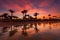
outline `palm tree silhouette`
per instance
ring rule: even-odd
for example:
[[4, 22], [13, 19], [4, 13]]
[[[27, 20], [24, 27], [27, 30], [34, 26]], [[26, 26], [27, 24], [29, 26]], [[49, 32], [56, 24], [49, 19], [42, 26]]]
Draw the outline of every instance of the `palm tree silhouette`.
[[60, 15], [58, 18], [60, 19]]
[[15, 19], [19, 18], [16, 16], [15, 16], [11, 16]]
[[3, 15], [0, 15], [0, 19], [3, 19]]
[[24, 11], [20, 11], [23, 13], [23, 17], [25, 17], [27, 12], [27, 10], [22, 10]]
[[12, 18], [14, 11], [10, 9], [9, 11], [11, 14], [11, 18], [10, 16], [11, 22], [11, 31], [12, 29], [12, 22], [13, 24]]
[[35, 29], [34, 27], [35, 31], [36, 32], [40, 31], [39, 30], [37, 26], [37, 23], [34, 23]]
[[35, 13], [34, 15], [37, 20], [37, 17], [38, 13]]
[[45, 16], [43, 16], [43, 19], [45, 19]]
[[2, 16], [6, 19], [8, 18], [8, 13], [4, 13]]
[[14, 11], [10, 9], [9, 12], [10, 10], [11, 16], [11, 20], [14, 12]]
[[54, 19], [57, 19], [57, 16], [53, 16]]
[[51, 18], [51, 14], [48, 14], [49, 18], [50, 20]]

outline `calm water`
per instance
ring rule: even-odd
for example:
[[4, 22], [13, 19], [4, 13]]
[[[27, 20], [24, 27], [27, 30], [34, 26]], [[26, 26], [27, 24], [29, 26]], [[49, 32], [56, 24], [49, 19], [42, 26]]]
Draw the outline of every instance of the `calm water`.
[[0, 40], [60, 40], [60, 23], [58, 22], [59, 23], [46, 22], [40, 23], [40, 22], [26, 23], [27, 22], [21, 23], [16, 23], [15, 21], [15, 23], [1, 22], [0, 23]]

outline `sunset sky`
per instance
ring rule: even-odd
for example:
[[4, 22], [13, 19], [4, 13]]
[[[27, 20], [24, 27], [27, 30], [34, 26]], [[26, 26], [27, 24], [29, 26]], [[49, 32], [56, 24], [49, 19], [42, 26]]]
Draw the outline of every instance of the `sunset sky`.
[[28, 9], [28, 13], [26, 14], [30, 14], [32, 16], [35, 12], [39, 13], [38, 17], [44, 16], [48, 16], [46, 15], [51, 14], [53, 17], [53, 15], [57, 15], [60, 16], [60, 0], [0, 0], [0, 14], [7, 13], [9, 13], [9, 11], [7, 10], [11, 9], [15, 11], [14, 15], [21, 17], [22, 15], [21, 11], [26, 9], [27, 11]]

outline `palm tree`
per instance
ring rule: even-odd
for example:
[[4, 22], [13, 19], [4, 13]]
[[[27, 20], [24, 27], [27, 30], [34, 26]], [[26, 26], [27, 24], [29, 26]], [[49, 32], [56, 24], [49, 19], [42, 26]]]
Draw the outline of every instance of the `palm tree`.
[[43, 19], [45, 19], [45, 16], [43, 16]]
[[8, 18], [8, 13], [4, 13], [2, 16], [5, 18]]
[[53, 16], [54, 19], [57, 19], [57, 16]]
[[11, 16], [11, 20], [14, 12], [14, 11], [10, 9], [9, 12], [10, 10]]
[[27, 10], [22, 10], [24, 11], [20, 11], [23, 13], [23, 17], [26, 16]]
[[60, 15], [59, 18], [60, 20]]
[[49, 18], [50, 20], [51, 18], [51, 14], [48, 14]]
[[37, 20], [37, 17], [38, 13], [35, 13], [34, 15]]
[[15, 16], [11, 16], [15, 19], [19, 18], [16, 16]]
[[10, 10], [11, 15], [10, 19], [11, 17], [11, 31], [12, 29], [12, 18], [14, 11], [10, 9], [9, 12]]
[[3, 19], [3, 15], [0, 15], [0, 19]]

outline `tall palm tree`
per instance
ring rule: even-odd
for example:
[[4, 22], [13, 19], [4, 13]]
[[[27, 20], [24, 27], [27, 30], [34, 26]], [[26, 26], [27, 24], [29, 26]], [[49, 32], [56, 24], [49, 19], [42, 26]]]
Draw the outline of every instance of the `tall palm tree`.
[[51, 17], [51, 14], [48, 14], [50, 20]]
[[24, 11], [20, 11], [23, 13], [23, 17], [26, 16], [27, 10], [22, 10]]
[[10, 9], [9, 12], [10, 10], [11, 16], [11, 20], [14, 12], [14, 11]]
[[12, 18], [14, 11], [10, 9], [9, 11], [11, 14], [11, 18], [10, 16], [11, 20], [11, 31], [12, 29]]
[[34, 15], [37, 20], [37, 17], [38, 13], [35, 13]]

